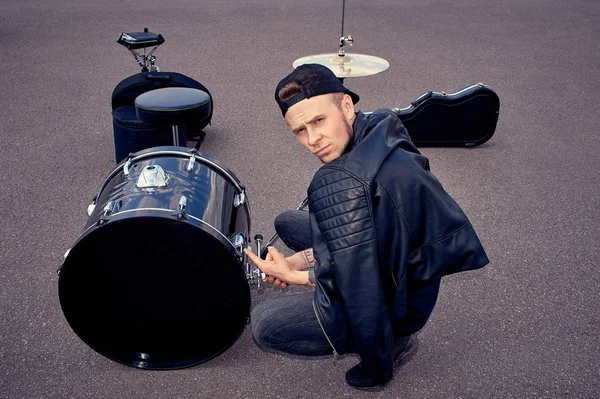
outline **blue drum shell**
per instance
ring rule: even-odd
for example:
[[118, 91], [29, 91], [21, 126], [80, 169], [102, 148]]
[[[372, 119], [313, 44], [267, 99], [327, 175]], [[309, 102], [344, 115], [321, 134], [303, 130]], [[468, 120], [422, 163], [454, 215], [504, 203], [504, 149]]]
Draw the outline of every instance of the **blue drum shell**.
[[[243, 331], [249, 315], [250, 297], [248, 282], [239, 254], [229, 240], [238, 233], [247, 239], [250, 235], [249, 203], [234, 204], [241, 185], [232, 173], [221, 167], [208, 155], [200, 154], [191, 173], [187, 171], [191, 150], [178, 147], [159, 147], [136, 154], [126, 177], [123, 163], [111, 174], [103, 186], [83, 233], [70, 251], [60, 271], [59, 284], [59, 298], [67, 321], [82, 340], [99, 353], [118, 362], [135, 367], [155, 369], [170, 369], [191, 366], [214, 358], [232, 345]], [[141, 172], [148, 165], [160, 166], [169, 177], [166, 187], [140, 189], [136, 185]], [[185, 212], [177, 211], [181, 196], [186, 196]], [[113, 213], [105, 216], [104, 207], [112, 201]]]

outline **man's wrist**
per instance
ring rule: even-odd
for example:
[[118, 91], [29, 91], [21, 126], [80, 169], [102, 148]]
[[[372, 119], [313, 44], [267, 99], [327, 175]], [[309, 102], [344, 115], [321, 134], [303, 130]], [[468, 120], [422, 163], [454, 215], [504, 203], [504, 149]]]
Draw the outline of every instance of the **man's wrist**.
[[314, 268], [316, 261], [314, 258], [313, 254], [313, 250], [314, 249], [310, 248], [303, 251], [302, 252], [306, 266], [306, 268]]
[[307, 277], [310, 284], [312, 286], [316, 285], [316, 280], [314, 271], [314, 267], [313, 269], [308, 270], [308, 275]]
[[292, 271], [287, 282], [292, 284], [299, 285], [303, 285], [312, 286], [316, 285], [314, 283], [310, 281], [309, 274], [312, 270], [308, 271]]
[[286, 259], [292, 267], [292, 269], [301, 271], [310, 268], [314, 268], [316, 261], [313, 256], [312, 248], [297, 252]]

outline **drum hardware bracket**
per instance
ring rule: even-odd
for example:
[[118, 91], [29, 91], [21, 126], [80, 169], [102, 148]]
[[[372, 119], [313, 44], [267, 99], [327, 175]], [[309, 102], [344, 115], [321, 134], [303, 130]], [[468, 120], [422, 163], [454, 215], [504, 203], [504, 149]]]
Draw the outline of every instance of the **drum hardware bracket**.
[[267, 277], [265, 276], [263, 277], [264, 273], [263, 273], [256, 267], [252, 270], [252, 266], [248, 265], [248, 269], [250, 269], [250, 271], [247, 276], [250, 285], [256, 285], [256, 289], [258, 293], [260, 293], [264, 292], [264, 286], [263, 279]]
[[116, 213], [118, 210], [118, 204], [114, 201], [109, 201], [105, 206], [103, 209], [103, 216], [109, 216]]
[[234, 207], [237, 208], [245, 203], [246, 198], [245, 197], [245, 193], [243, 190], [242, 192], [236, 195], [235, 195], [233, 203]]
[[344, 49], [345, 45], [353, 46], [353, 39], [351, 35], [344, 36], [344, 32], [345, 12], [345, 0], [343, 0], [342, 9], [341, 32], [341, 39], [340, 37], [338, 56], [342, 57], [345, 56], [345, 51]]
[[339, 45], [338, 56], [343, 57], [345, 56], [345, 47], [346, 45], [351, 46], [353, 45], [353, 38], [350, 34], [346, 36], [342, 36], [340, 39]]
[[[258, 293], [263, 293], [264, 287], [263, 281], [267, 276], [255, 265], [251, 262], [246, 262], [246, 275], [249, 285], [256, 285], [256, 289]], [[260, 253], [263, 236], [259, 234], [255, 235], [255, 239], [257, 246], [257, 253]], [[247, 245], [247, 249], [252, 252], [252, 247], [249, 245]]]
[[[244, 263], [245, 263], [246, 269], [246, 275], [247, 279], [251, 285], [253, 283], [252, 279], [252, 275], [253, 271], [252, 264], [246, 260]], [[252, 251], [252, 248], [250, 244], [249, 243], [246, 247], [247, 250]]]
[[[265, 273], [263, 273], [257, 266], [254, 271], [256, 274], [257, 291], [262, 292], [263, 288], [263, 280], [267, 277]], [[258, 256], [260, 256], [263, 237], [261, 234], [256, 234], [258, 235], [255, 235], [254, 239], [256, 243], [257, 252]]]
[[196, 154], [194, 153], [192, 153], [189, 160], [187, 167], [187, 172], [191, 172], [193, 170], [196, 160]]
[[183, 211], [186, 209], [187, 203], [187, 199], [185, 196], [181, 196], [181, 197], [178, 203], [178, 209], [179, 211]]
[[[142, 69], [142, 72], [159, 72], [160, 70], [158, 66], [156, 66], [156, 57], [154, 53], [158, 47], [157, 45], [147, 53], [146, 48], [143, 48], [143, 53], [139, 53], [131, 48], [127, 48], [133, 55], [135, 60]], [[147, 27], [145, 31], [147, 32]]]
[[187, 219], [186, 210], [185, 212], [187, 205], [187, 197], [183, 196], [181, 196], [180, 200], [179, 200], [177, 208], [177, 212], [175, 215], [178, 219], [182, 219], [183, 218]]
[[157, 165], [147, 165], [142, 171], [140, 175], [136, 184], [136, 188], [144, 188], [149, 189], [166, 187], [169, 179], [168, 176], [161, 166]]
[[90, 216], [91, 216], [94, 210], [95, 210], [97, 198], [98, 197], [97, 195], [93, 197], [92, 202], [87, 208], [87, 215]]
[[243, 262], [244, 254], [243, 249], [246, 241], [243, 234], [241, 233], [236, 233], [230, 240], [233, 246], [235, 247], [238, 258], [240, 258]]
[[126, 177], [130, 176], [129, 175], [130, 169], [129, 171], [131, 164], [131, 158], [128, 158], [123, 167], [123, 172]]
[[105, 206], [102, 211], [102, 215], [98, 222], [98, 226], [104, 224], [109, 221], [108, 220], [108, 216], [112, 215], [118, 212], [119, 205], [117, 202], [113, 201], [109, 201]]

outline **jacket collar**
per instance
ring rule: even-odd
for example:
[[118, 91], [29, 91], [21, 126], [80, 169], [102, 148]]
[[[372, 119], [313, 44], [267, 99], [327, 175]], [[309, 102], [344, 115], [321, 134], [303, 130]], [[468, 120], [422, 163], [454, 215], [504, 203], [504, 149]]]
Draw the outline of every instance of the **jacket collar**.
[[368, 117], [361, 111], [358, 111], [354, 114], [356, 115], [355, 119], [353, 123], [353, 134], [352, 139], [349, 143], [344, 153], [348, 153], [349, 152], [362, 141], [367, 134], [369, 129], [366, 129], [368, 121]]

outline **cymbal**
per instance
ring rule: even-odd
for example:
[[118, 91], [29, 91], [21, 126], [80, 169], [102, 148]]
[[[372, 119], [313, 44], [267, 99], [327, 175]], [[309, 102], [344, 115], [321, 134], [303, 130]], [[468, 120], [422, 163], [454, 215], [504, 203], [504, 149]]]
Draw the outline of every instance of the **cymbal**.
[[347, 53], [343, 56], [339, 56], [338, 53], [328, 53], [306, 56], [298, 59], [293, 62], [293, 67], [295, 68], [303, 64], [314, 63], [324, 65], [333, 71], [338, 78], [360, 77], [372, 75], [379, 73], [389, 68], [389, 62], [382, 58], [374, 56], [361, 54], [353, 54]]

